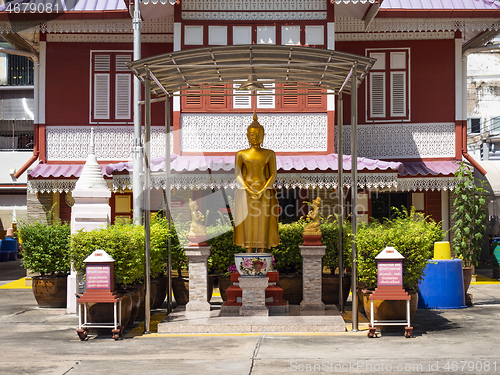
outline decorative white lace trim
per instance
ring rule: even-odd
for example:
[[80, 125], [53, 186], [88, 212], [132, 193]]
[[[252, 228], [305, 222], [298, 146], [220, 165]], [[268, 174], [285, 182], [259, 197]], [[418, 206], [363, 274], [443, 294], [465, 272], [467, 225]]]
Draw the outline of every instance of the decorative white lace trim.
[[[132, 18], [128, 19], [117, 19], [113, 20], [105, 19], [101, 20], [97, 19], [93, 20], [63, 20], [57, 19], [41, 24], [35, 21], [4, 21], [0, 22], [0, 34], [7, 33], [14, 31], [31, 29], [35, 32], [52, 33], [133, 33]], [[169, 33], [173, 34], [173, 30], [174, 18], [171, 16], [145, 20], [142, 24], [142, 34], [159, 33]]]
[[[225, 188], [234, 189], [238, 187], [238, 183], [234, 180], [234, 173], [228, 174], [179, 174], [171, 175], [171, 188], [182, 189], [206, 189]], [[332, 174], [309, 173], [293, 174], [279, 173], [276, 181], [274, 185], [275, 188], [302, 188], [306, 189], [325, 188], [330, 188], [335, 189], [338, 185], [338, 174]], [[371, 174], [358, 174], [358, 187], [371, 189], [384, 188], [396, 188], [398, 180], [396, 173], [375, 173]], [[119, 175], [113, 177], [113, 191], [120, 191], [132, 189], [132, 180], [130, 175]], [[164, 175], [156, 174], [151, 179], [151, 187], [157, 189], [166, 189], [166, 180]], [[352, 184], [351, 175], [344, 175], [344, 186], [349, 188]]]
[[[434, 123], [420, 124], [410, 123], [408, 124], [390, 124], [358, 125], [358, 156], [374, 159], [387, 158], [453, 157], [455, 153], [455, 123]], [[344, 154], [351, 154], [351, 130], [350, 125], [343, 125], [343, 150]], [[335, 129], [335, 144], [337, 144], [337, 132]]]
[[[47, 159], [52, 160], [86, 160], [88, 153], [88, 146], [90, 142], [90, 130], [92, 126], [47, 126], [46, 131]], [[133, 125], [127, 126], [112, 126], [94, 125], [95, 141], [95, 152], [98, 159], [105, 160], [125, 160], [131, 158], [131, 149], [133, 142], [134, 131]], [[161, 156], [165, 154], [165, 138], [164, 127], [160, 126], [151, 126], [151, 157]], [[171, 137], [171, 149], [173, 149], [173, 137]], [[141, 138], [144, 139], [144, 133]]]
[[430, 191], [438, 190], [453, 191], [457, 185], [457, 181], [455, 181], [454, 177], [441, 177], [437, 178], [402, 178], [398, 179], [397, 190], [406, 191], [425, 191], [432, 190]]
[[495, 29], [497, 31], [500, 27], [500, 20], [493, 18], [464, 18], [460, 19], [438, 18], [421, 18], [387, 19], [375, 19], [371, 22], [366, 30], [364, 21], [359, 19], [343, 16], [335, 16], [335, 31], [340, 33], [345, 32], [413, 32], [458, 31], [482, 31]]
[[376, 2], [378, 0], [335, 0], [335, 4], [342, 4], [340, 3], [348, 4], [350, 3], [354, 4], [358, 3], [358, 2], [362, 4], [366, 4], [368, 2], [372, 4]]
[[[57, 192], [61, 193], [63, 192], [67, 193], [74, 190], [76, 185], [77, 179], [57, 179], [59, 180], [51, 179], [43, 179], [38, 180], [27, 180], [27, 188], [28, 192], [33, 193], [46, 193]], [[106, 182], [108, 189], [113, 190], [113, 180], [106, 180]]]
[[[248, 142], [246, 136], [246, 130], [252, 121], [252, 114], [181, 114], [181, 142], [182, 150], [188, 152], [234, 152], [248, 147]], [[264, 127], [266, 133], [263, 146], [278, 152], [290, 151], [294, 152], [307, 151], [327, 151], [328, 122], [326, 113], [305, 114], [301, 113], [291, 113], [289, 114], [259, 114], [259, 121]]]
[[175, 5], [177, 0], [141, 0], [142, 3], [147, 5], [148, 4], [151, 2], [153, 4], [158, 4], [160, 2], [162, 4], [167, 4], [167, 2], [171, 4], [169, 5]]
[[267, 20], [271, 21], [288, 20], [325, 20], [327, 17], [327, 12], [325, 11], [308, 12], [294, 11], [288, 12], [182, 12], [182, 20], [214, 20], [229, 21], [236, 20], [234, 21], [243, 20]]
[[[48, 42], [77, 42], [82, 43], [86, 42], [99, 43], [133, 43], [133, 35], [129, 34], [50, 34], [46, 36]], [[148, 35], [141, 34], [141, 41], [144, 43], [173, 43], [173, 35], [171, 34], [164, 35], [158, 34], [146, 34]]]
[[394, 33], [343, 33], [335, 32], [335, 41], [343, 42], [346, 41], [376, 41], [399, 40], [418, 40], [441, 39], [454, 39], [454, 31], [442, 31], [438, 32], [416, 32]]
[[[404, 191], [418, 191], [439, 190], [452, 191], [456, 186], [456, 182], [453, 177], [421, 178], [397, 178], [397, 174], [377, 174], [358, 174], [358, 187], [369, 189], [386, 189]], [[171, 176], [171, 189], [214, 189], [226, 188], [233, 189], [238, 187], [233, 174], [188, 174]], [[323, 188], [334, 189], [338, 187], [338, 176], [334, 174], [279, 174], [274, 188], [301, 188], [308, 189]], [[74, 190], [77, 179], [39, 179], [27, 181], [27, 188], [30, 193], [67, 192]], [[132, 190], [133, 186], [131, 175], [119, 175], [110, 180], [105, 180], [110, 191], [119, 192], [126, 190]], [[151, 179], [151, 189], [165, 189], [165, 175], [154, 175]], [[344, 175], [344, 187], [351, 188], [351, 175]]]

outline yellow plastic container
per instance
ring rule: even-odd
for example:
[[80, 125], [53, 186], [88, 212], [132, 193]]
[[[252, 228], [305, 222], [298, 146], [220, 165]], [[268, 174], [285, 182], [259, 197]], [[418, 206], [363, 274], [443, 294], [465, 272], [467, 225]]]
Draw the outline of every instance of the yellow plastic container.
[[434, 255], [433, 259], [435, 260], [439, 260], [452, 259], [451, 255], [451, 251], [450, 244], [448, 241], [443, 241], [439, 242], [435, 242], [434, 245]]

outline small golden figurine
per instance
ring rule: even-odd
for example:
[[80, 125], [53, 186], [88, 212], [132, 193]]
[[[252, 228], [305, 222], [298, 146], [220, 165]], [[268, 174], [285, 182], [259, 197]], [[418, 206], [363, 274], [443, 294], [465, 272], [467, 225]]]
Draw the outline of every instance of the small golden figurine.
[[321, 241], [322, 235], [320, 225], [320, 213], [319, 209], [321, 204], [321, 198], [317, 197], [312, 203], [312, 209], [308, 212], [308, 217], [311, 221], [304, 227], [303, 236], [304, 241], [303, 246], [323, 246]]
[[249, 148], [237, 152], [235, 158], [235, 177], [240, 186], [235, 193], [235, 202], [234, 217], [235, 225], [233, 243], [246, 249], [247, 254], [256, 251], [262, 253], [267, 249], [277, 246], [280, 242], [278, 230], [279, 205], [273, 185], [277, 176], [276, 157], [274, 151], [261, 147], [265, 135], [263, 126], [257, 120], [257, 115], [254, 111], [253, 121], [247, 129], [247, 138], [250, 144]]
[[189, 207], [191, 211], [191, 218], [192, 220], [190, 225], [190, 229], [188, 234], [188, 238], [189, 242], [188, 246], [197, 246], [201, 245], [205, 246], [206, 245], [205, 241], [207, 236], [206, 229], [202, 222], [204, 218], [203, 214], [198, 210], [198, 206], [196, 201], [193, 201], [190, 197], [189, 202]]
[[320, 220], [320, 214], [319, 210], [321, 203], [321, 198], [317, 197], [312, 203], [312, 209], [308, 212], [308, 217], [310, 221], [304, 228], [303, 235], [321, 235]]

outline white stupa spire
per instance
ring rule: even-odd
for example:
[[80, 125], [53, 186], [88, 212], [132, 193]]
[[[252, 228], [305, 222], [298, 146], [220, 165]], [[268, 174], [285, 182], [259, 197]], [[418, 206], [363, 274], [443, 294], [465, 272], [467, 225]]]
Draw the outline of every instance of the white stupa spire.
[[94, 134], [94, 130], [95, 129], [91, 128], [91, 133], [89, 149], [89, 153], [85, 164], [82, 170], [80, 177], [76, 183], [75, 190], [98, 189], [104, 189], [109, 190], [103, 176], [96, 157], [95, 152]]

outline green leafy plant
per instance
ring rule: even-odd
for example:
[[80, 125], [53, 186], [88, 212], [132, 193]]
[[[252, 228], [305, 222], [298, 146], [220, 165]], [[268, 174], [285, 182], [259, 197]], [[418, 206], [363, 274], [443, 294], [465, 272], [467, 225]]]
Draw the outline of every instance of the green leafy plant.
[[[339, 228], [338, 217], [336, 214], [335, 216], [326, 218], [322, 221], [321, 226], [322, 238], [321, 240], [324, 246], [326, 246], [325, 255], [323, 258], [323, 266], [329, 268], [332, 274], [335, 273], [335, 269], [339, 266]], [[350, 267], [352, 263], [351, 257], [352, 249], [352, 227], [350, 221], [345, 221], [343, 225], [342, 237], [343, 259], [344, 267]]]
[[182, 224], [172, 225], [170, 232], [168, 228], [168, 220], [158, 215], [151, 223], [150, 237], [151, 265], [151, 275], [156, 276], [160, 274], [165, 273], [168, 259], [168, 240], [170, 239], [171, 252], [172, 258], [172, 270], [177, 270], [179, 277], [181, 274], [181, 269], [188, 269], [188, 260], [185, 255], [184, 248], [188, 242], [187, 236], [189, 229], [189, 224]]
[[271, 250], [276, 262], [275, 268], [282, 273], [298, 273], [302, 271], [302, 258], [299, 247], [304, 241], [302, 236], [303, 234], [304, 227], [307, 223], [305, 219], [302, 218], [297, 221], [290, 223], [279, 223], [279, 228], [280, 244]]
[[465, 267], [477, 266], [484, 241], [484, 237], [487, 227], [486, 219], [487, 211], [486, 207], [487, 201], [485, 194], [489, 193], [484, 187], [484, 181], [478, 181], [479, 187], [474, 182], [474, 178], [471, 168], [462, 161], [455, 175], [455, 180], [457, 183], [454, 193], [456, 197], [453, 203], [455, 211], [451, 218], [456, 220], [452, 230], [454, 235], [453, 242], [453, 248], [455, 252], [463, 261]]
[[42, 275], [66, 275], [70, 272], [69, 245], [70, 225], [57, 222], [51, 224], [43, 223], [36, 221], [20, 221], [18, 224], [18, 233], [23, 245], [23, 255], [22, 264], [24, 268]]
[[209, 255], [208, 262], [209, 272], [215, 274], [224, 274], [231, 265], [234, 265], [234, 254], [244, 252], [246, 251], [238, 246], [233, 244], [233, 228], [231, 224], [223, 221], [218, 221], [218, 225], [206, 227], [208, 239], [207, 243], [211, 248], [210, 257]]
[[443, 235], [440, 225], [424, 214], [416, 212], [413, 206], [409, 212], [405, 209], [401, 210], [395, 209], [395, 217], [382, 223], [374, 222], [368, 225], [361, 223], [356, 234], [358, 282], [369, 289], [377, 286], [377, 266], [375, 257], [387, 246], [392, 246], [404, 256], [403, 265], [403, 287], [407, 289], [418, 289], [418, 284], [424, 275], [428, 259], [432, 258], [434, 242], [442, 240]]
[[125, 286], [139, 282], [144, 276], [144, 227], [122, 222], [118, 222], [113, 225], [108, 225], [107, 227], [90, 231], [80, 231], [71, 236], [71, 260], [76, 271], [82, 274], [86, 273], [84, 260], [97, 249], [101, 249], [105, 251], [115, 260], [114, 266], [116, 283], [120, 286]]

